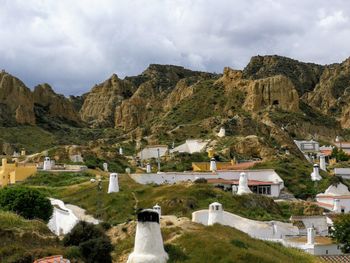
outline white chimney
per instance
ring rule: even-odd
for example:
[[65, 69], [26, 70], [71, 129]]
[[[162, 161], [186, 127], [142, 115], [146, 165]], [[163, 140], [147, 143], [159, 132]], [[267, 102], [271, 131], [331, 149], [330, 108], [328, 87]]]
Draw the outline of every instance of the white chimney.
[[340, 200], [338, 199], [334, 199], [334, 201], [333, 212], [337, 213], [341, 213], [341, 209]]
[[225, 128], [221, 127], [219, 132], [217, 136], [220, 137], [225, 137]]
[[145, 209], [138, 214], [138, 219], [136, 230], [134, 250], [128, 257], [127, 263], [163, 263], [167, 262], [168, 258], [168, 254], [164, 250], [163, 240], [161, 234], [159, 220], [159, 214], [152, 209]]
[[248, 184], [248, 177], [246, 173], [242, 172], [241, 174], [240, 172], [239, 184], [237, 194], [239, 195], [252, 193], [253, 192], [249, 189]]
[[326, 170], [326, 166], [325, 155], [320, 155], [319, 159], [320, 163], [320, 169], [324, 170], [325, 172]]
[[211, 158], [210, 163], [210, 171], [215, 172], [217, 171], [217, 168], [215, 158]]
[[119, 149], [119, 154], [122, 155], [123, 155], [123, 148], [121, 146]]
[[43, 166], [43, 170], [48, 171], [46, 170], [50, 170], [52, 169], [51, 162], [50, 158], [49, 157], [45, 157], [44, 160]]
[[150, 163], [147, 163], [146, 168], [146, 173], [151, 173], [151, 167]]
[[307, 245], [313, 245], [315, 242], [315, 231], [313, 227], [309, 228], [307, 228]]
[[117, 173], [111, 173], [110, 176], [109, 184], [108, 189], [108, 193], [110, 193], [119, 192], [118, 175]]
[[223, 211], [222, 204], [218, 203], [219, 202], [215, 202], [209, 205], [208, 220], [208, 225], [212, 225], [216, 223], [223, 224]]
[[314, 181], [318, 181], [322, 179], [322, 178], [319, 173], [319, 166], [318, 164], [314, 164], [313, 168], [313, 172], [311, 174], [311, 180]]
[[103, 170], [106, 172], [108, 172], [108, 163], [103, 163]]
[[159, 218], [161, 218], [161, 207], [157, 204], [153, 207], [153, 211], [154, 210], [159, 214]]
[[232, 194], [235, 195], [237, 194], [238, 189], [237, 185], [232, 185]]

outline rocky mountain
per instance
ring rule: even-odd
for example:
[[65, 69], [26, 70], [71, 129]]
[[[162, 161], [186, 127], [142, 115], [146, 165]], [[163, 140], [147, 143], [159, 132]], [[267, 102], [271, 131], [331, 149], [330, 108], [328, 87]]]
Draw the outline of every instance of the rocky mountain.
[[[78, 125], [81, 121], [80, 117], [77, 110], [74, 107], [73, 103], [68, 99], [62, 95], [56, 94], [53, 90], [49, 84], [45, 83], [46, 84], [41, 84], [35, 87], [33, 92], [34, 102], [34, 106], [37, 119], [44, 120], [48, 118], [57, 119], [61, 120], [61, 121], [69, 123], [73, 125]], [[48, 122], [48, 120], [45, 121]]]
[[29, 89], [24, 85], [24, 83], [17, 78], [9, 74], [3, 70], [0, 74], [0, 122], [2, 126], [10, 126], [16, 124], [28, 124], [33, 125], [35, 124], [34, 105], [34, 100], [33, 95]]
[[[0, 76], [0, 119], [2, 127], [27, 124], [40, 126], [49, 131], [62, 131], [62, 127], [89, 127], [97, 129], [114, 128], [119, 134], [123, 134], [123, 139], [145, 140], [149, 143], [164, 143], [174, 141], [182, 141], [188, 138], [214, 138], [220, 127], [225, 127], [228, 135], [233, 137], [235, 142], [234, 151], [249, 155], [240, 142], [250, 138], [252, 145], [257, 145], [261, 148], [269, 148], [262, 151], [267, 156], [273, 153], [275, 148], [293, 145], [292, 138], [319, 138], [329, 142], [335, 135], [343, 133], [342, 128], [350, 128], [350, 107], [348, 103], [350, 96], [350, 58], [341, 63], [324, 66], [303, 62], [280, 56], [257, 56], [252, 58], [247, 66], [242, 70], [236, 70], [226, 67], [221, 74], [216, 74], [189, 70], [179, 66], [152, 64], [139, 75], [121, 79], [115, 74], [103, 82], [95, 86], [88, 92], [81, 96], [68, 98], [58, 94], [47, 84], [38, 85], [32, 93], [20, 80], [3, 71]], [[87, 138], [95, 138], [90, 133]]]
[[32, 125], [39, 125], [45, 123], [51, 123], [57, 121], [71, 125], [76, 126], [81, 124], [81, 119], [71, 100], [61, 95], [55, 93], [49, 84], [43, 84], [36, 86], [33, 92], [28, 88], [25, 85], [22, 81], [6, 72], [2, 71], [0, 74], [0, 122], [1, 126]]

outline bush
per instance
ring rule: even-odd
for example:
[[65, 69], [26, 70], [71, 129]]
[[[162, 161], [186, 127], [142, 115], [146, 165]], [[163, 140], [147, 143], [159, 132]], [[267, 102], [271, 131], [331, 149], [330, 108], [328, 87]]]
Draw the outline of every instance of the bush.
[[333, 228], [330, 233], [332, 238], [337, 242], [341, 244], [341, 249], [343, 253], [349, 253], [350, 251], [350, 214], [342, 214], [340, 215], [339, 215], [335, 218]]
[[169, 263], [174, 262], [181, 262], [188, 259], [188, 257], [179, 246], [174, 245], [170, 244], [165, 244], [164, 247], [165, 251], [168, 253], [169, 257]]
[[47, 198], [38, 190], [24, 187], [6, 187], [0, 191], [0, 208], [7, 211], [12, 211], [22, 216], [27, 219], [32, 219], [36, 218], [41, 219], [47, 222], [50, 218], [53, 212], [53, 208], [51, 204], [49, 199]]
[[94, 262], [104, 262], [108, 263], [111, 262], [111, 256], [110, 254], [113, 249], [111, 242], [101, 226], [81, 221], [64, 237], [63, 242], [65, 246], [79, 246], [79, 251], [85, 260], [85, 262], [91, 263]]
[[96, 263], [94, 262], [108, 263], [112, 262], [111, 256], [110, 254], [113, 249], [112, 245], [108, 237], [101, 237], [99, 238], [94, 238], [80, 244], [79, 247], [81, 252], [87, 263]]

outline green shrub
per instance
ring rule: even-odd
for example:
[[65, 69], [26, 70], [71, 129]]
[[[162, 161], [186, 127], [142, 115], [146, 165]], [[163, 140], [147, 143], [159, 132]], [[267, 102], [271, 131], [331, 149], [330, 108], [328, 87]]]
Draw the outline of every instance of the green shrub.
[[188, 257], [179, 246], [171, 244], [165, 244], [164, 247], [165, 251], [168, 253], [169, 257], [169, 263], [176, 262], [181, 262], [188, 259]]
[[38, 218], [43, 220], [48, 221], [52, 215], [53, 209], [49, 199], [47, 198], [38, 190], [24, 187], [7, 187], [0, 190], [0, 208], [6, 211], [12, 211], [22, 216], [27, 219], [31, 219]]
[[111, 262], [111, 256], [110, 254], [113, 249], [111, 242], [101, 226], [81, 221], [64, 237], [63, 242], [64, 246], [78, 246], [81, 254], [85, 260], [85, 262], [91, 263], [96, 262], [105, 262], [107, 263]]

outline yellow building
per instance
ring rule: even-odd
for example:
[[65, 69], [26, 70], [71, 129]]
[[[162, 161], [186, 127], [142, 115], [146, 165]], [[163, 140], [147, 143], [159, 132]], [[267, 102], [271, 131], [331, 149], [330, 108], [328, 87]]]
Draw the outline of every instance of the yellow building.
[[37, 168], [36, 165], [32, 164], [20, 164], [16, 162], [14, 163], [7, 163], [7, 159], [3, 158], [5, 159], [2, 159], [2, 165], [0, 168], [0, 186], [5, 186], [9, 184], [14, 184], [19, 181], [22, 181], [29, 177], [37, 172]]

